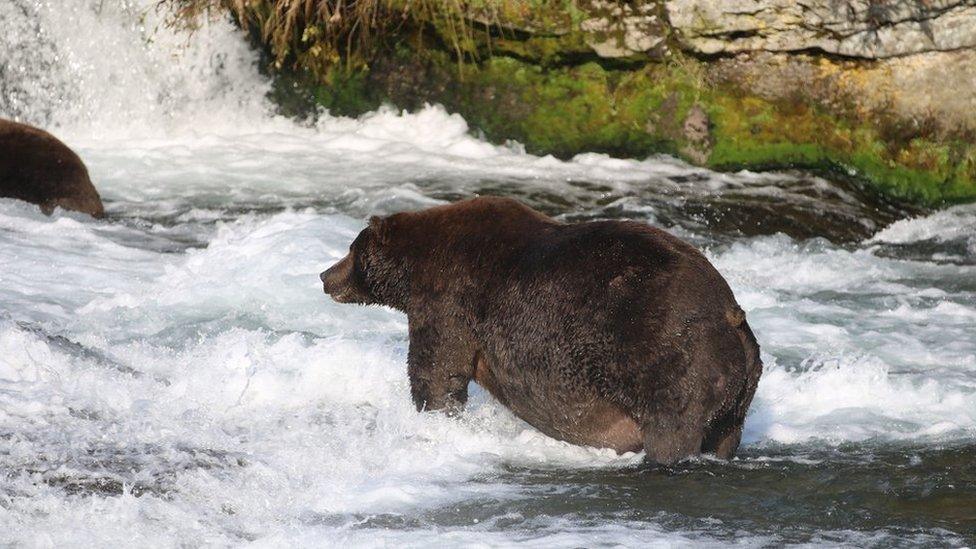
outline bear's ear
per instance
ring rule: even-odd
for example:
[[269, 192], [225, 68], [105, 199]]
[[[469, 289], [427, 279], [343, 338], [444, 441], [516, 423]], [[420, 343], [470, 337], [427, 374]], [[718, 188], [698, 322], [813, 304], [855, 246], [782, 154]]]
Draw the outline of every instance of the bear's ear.
[[389, 242], [391, 226], [390, 218], [384, 218], [377, 216], [372, 216], [369, 220], [369, 227], [373, 233], [375, 239], [377, 243], [384, 245]]

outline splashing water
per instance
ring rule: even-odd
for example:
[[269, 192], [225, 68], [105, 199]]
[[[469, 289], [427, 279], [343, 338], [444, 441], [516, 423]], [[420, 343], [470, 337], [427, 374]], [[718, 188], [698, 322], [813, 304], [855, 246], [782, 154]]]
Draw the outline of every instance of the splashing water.
[[[110, 212], [102, 222], [62, 211], [48, 218], [27, 203], [0, 201], [0, 543], [54, 546], [154, 544], [371, 545], [689, 546], [811, 544], [937, 546], [965, 544], [976, 532], [976, 464], [976, 206], [914, 215], [874, 201], [858, 189], [799, 174], [717, 174], [662, 157], [638, 161], [585, 153], [567, 162], [527, 155], [516, 146], [493, 146], [471, 136], [464, 119], [433, 106], [411, 115], [383, 109], [356, 120], [324, 116], [311, 128], [278, 117], [264, 98], [269, 83], [255, 69], [256, 55], [228, 22], [214, 22], [190, 37], [164, 28], [152, 2], [8, 0], [0, 5], [0, 115], [55, 129], [85, 160]], [[391, 310], [337, 305], [322, 295], [316, 274], [341, 256], [369, 215], [420, 208], [478, 194], [509, 194], [562, 219], [633, 218], [663, 226], [703, 247], [734, 288], [763, 347], [766, 370], [747, 422], [742, 456], [726, 464], [703, 459], [668, 472], [643, 469], [640, 456], [572, 446], [547, 438], [514, 417], [473, 384], [467, 413], [459, 420], [413, 412], [405, 373], [406, 321]]]

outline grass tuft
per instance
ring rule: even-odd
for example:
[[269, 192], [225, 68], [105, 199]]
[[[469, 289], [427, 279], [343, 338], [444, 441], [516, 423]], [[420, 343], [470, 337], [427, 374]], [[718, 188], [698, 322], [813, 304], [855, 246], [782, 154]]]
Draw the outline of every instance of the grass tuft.
[[[405, 25], [416, 29], [435, 28], [459, 61], [458, 68], [463, 66], [462, 60], [473, 60], [477, 57], [478, 45], [490, 39], [490, 27], [497, 18], [492, 2], [467, 2], [460, 0], [159, 0], [158, 7], [170, 11], [166, 21], [170, 26], [190, 30], [196, 29], [202, 19], [213, 19], [230, 13], [242, 28], [256, 32], [273, 54], [275, 68], [299, 68], [324, 78], [335, 67], [357, 68], [366, 67], [379, 48], [389, 44], [385, 40], [393, 36], [402, 36], [401, 30]], [[480, 43], [474, 35], [480, 26], [485, 32]], [[476, 12], [479, 25], [473, 24], [472, 16]]]

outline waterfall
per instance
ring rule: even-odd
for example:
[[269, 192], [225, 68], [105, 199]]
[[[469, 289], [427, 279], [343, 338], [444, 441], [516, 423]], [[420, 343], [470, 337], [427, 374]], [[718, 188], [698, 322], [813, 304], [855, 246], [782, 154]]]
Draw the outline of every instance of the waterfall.
[[256, 52], [248, 45], [242, 32], [228, 20], [206, 21], [193, 33], [166, 26], [167, 13], [152, 0], [3, 0], [0, 9], [0, 107], [0, 116], [48, 128], [77, 139], [100, 138], [156, 137], [198, 132], [229, 134], [251, 132], [274, 119], [272, 107], [265, 97], [270, 82], [258, 72]]

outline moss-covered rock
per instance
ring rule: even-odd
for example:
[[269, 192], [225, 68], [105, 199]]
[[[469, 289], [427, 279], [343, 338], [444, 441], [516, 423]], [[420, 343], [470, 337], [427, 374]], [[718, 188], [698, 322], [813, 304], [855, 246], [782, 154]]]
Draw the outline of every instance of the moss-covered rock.
[[375, 64], [366, 87], [380, 93], [379, 99], [410, 109], [437, 102], [460, 114], [493, 141], [512, 139], [522, 142], [529, 152], [567, 157], [588, 150], [616, 155], [642, 157], [652, 153], [670, 153], [700, 165], [723, 170], [793, 168], [836, 171], [863, 179], [890, 197], [919, 204], [968, 201], [976, 197], [976, 148], [968, 141], [885, 135], [884, 128], [869, 117], [862, 119], [829, 111], [803, 98], [771, 99], [752, 94], [728, 83], [717, 83], [709, 79], [707, 63], [689, 58], [631, 68], [608, 68], [592, 61], [578, 65], [545, 68], [523, 60], [498, 55], [477, 63], [464, 63], [459, 71], [451, 57], [439, 52], [403, 52], [396, 58]]

